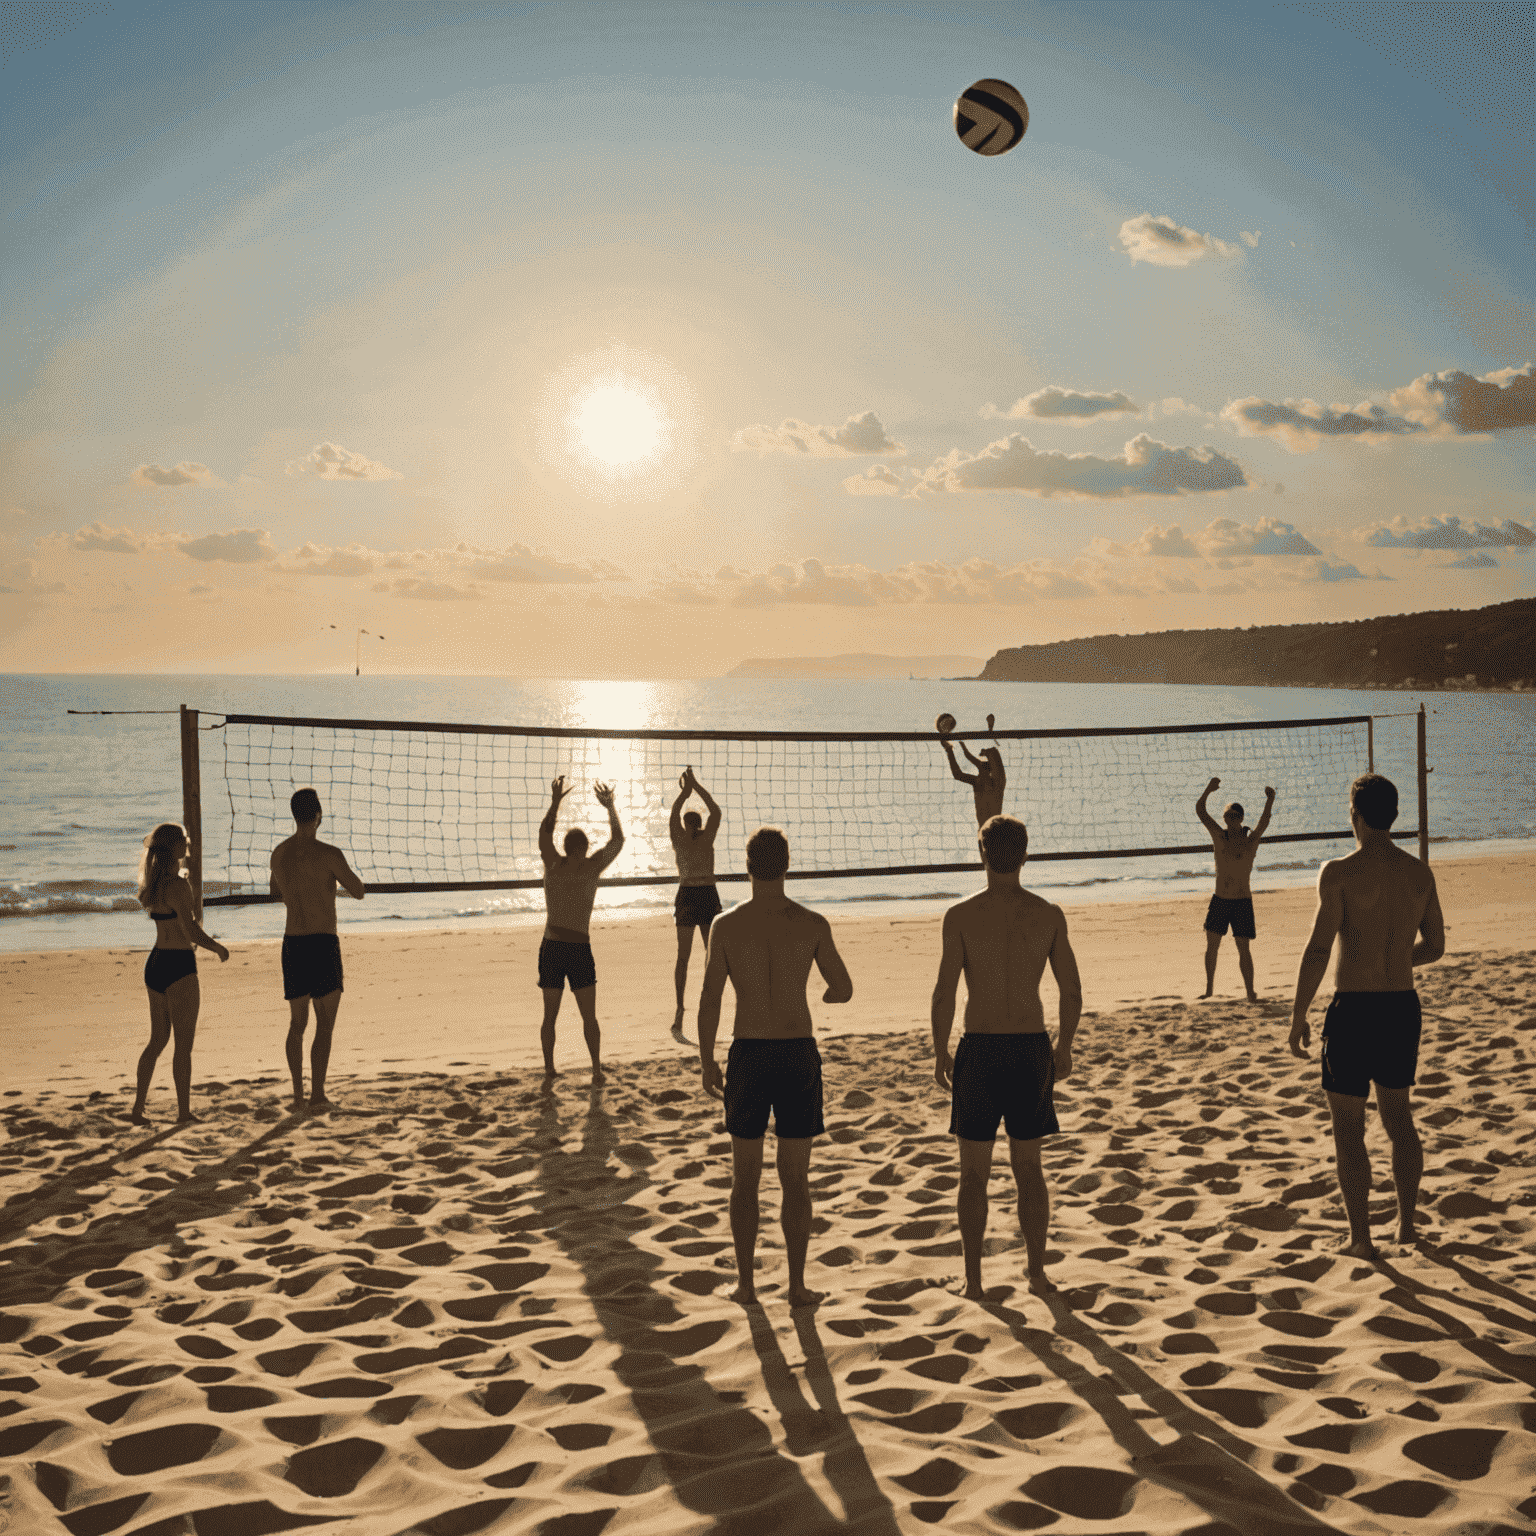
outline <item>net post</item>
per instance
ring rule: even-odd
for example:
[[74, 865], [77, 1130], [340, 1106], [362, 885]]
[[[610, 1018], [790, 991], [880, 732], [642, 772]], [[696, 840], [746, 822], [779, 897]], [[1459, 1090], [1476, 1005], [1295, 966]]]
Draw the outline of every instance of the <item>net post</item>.
[[1368, 718], [1367, 725], [1368, 773], [1374, 773], [1374, 716]]
[[1419, 831], [1418, 835], [1420, 860], [1427, 864], [1429, 860], [1429, 841], [1427, 807], [1426, 717], [1424, 706], [1421, 702], [1417, 717], [1417, 780]]
[[201, 924], [203, 920], [202, 841], [200, 786], [200, 757], [198, 733], [199, 711], [188, 709], [184, 704], [180, 706], [180, 734], [183, 805], [183, 823], [186, 830], [188, 847], [187, 862], [196, 921]]

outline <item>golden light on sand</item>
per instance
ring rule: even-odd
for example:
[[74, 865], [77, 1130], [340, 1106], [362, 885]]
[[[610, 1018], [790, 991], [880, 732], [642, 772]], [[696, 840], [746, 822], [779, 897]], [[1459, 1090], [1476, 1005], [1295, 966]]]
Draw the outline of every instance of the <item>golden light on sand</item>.
[[614, 466], [630, 465], [663, 451], [667, 434], [663, 418], [641, 390], [625, 379], [599, 385], [578, 399], [572, 413], [572, 429], [583, 450], [602, 463]]

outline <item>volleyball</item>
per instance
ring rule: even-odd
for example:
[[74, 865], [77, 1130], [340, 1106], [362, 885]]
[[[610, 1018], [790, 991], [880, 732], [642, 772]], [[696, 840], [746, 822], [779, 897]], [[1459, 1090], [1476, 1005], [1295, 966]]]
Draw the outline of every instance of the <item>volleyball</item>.
[[953, 112], [955, 131], [967, 148], [983, 156], [998, 156], [1013, 148], [1025, 134], [1029, 119], [1028, 107], [1020, 93], [1009, 83], [995, 79], [982, 79], [969, 86], [955, 102]]
[[939, 734], [946, 735], [954, 731], [956, 724], [956, 719], [952, 714], [942, 713], [935, 719], [935, 728]]

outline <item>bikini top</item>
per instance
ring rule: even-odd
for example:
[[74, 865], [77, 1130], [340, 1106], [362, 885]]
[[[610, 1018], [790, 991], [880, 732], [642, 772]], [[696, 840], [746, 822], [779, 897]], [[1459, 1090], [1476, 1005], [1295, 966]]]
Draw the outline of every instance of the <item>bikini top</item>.
[[158, 921], [166, 921], [173, 920], [178, 916], [174, 911], [162, 913], [151, 911], [149, 914], [152, 919]]

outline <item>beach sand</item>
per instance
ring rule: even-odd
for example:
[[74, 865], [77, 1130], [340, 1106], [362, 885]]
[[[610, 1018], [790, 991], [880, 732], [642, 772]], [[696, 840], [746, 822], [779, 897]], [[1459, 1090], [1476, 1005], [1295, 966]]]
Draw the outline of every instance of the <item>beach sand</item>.
[[[573, 1015], [552, 1091], [532, 1069], [534, 932], [352, 939], [329, 1115], [288, 1113], [273, 951], [209, 963], [192, 1126], [174, 1129], [157, 1089], [152, 1131], [126, 1125], [126, 1079], [144, 1032], [137, 956], [6, 956], [8, 1079], [0, 1111], [0, 1530], [84, 1536], [244, 1536], [311, 1528], [367, 1535], [1056, 1531], [1199, 1536], [1327, 1531], [1482, 1536], [1536, 1530], [1536, 957], [1529, 953], [1529, 863], [1488, 859], [1437, 867], [1453, 951], [1418, 975], [1426, 1022], [1416, 1099], [1425, 1142], [1424, 1245], [1367, 1264], [1336, 1254], [1344, 1230], [1317, 1067], [1285, 1051], [1290, 979], [1310, 920], [1310, 892], [1259, 897], [1261, 1004], [1243, 1003], [1229, 946], [1213, 1003], [1198, 1003], [1201, 901], [1073, 912], [1089, 1000], [1073, 1077], [1057, 1091], [1063, 1134], [1047, 1143], [1054, 1298], [1028, 1295], [1005, 1159], [994, 1174], [984, 1304], [959, 1299], [954, 1150], [926, 1039], [938, 920], [838, 922], [858, 994], [846, 1009], [815, 1008], [825, 1056], [828, 1131], [814, 1154], [810, 1283], [829, 1294], [817, 1311], [787, 1309], [775, 1176], [765, 1174], [759, 1310], [735, 1307], [727, 1218], [729, 1144], [688, 1051], [670, 1038], [670, 938], [654, 923], [615, 924], [595, 936], [611, 1070], [600, 1090], [588, 1085]], [[1383, 1137], [1371, 1116], [1379, 1240], [1392, 1232]]]

